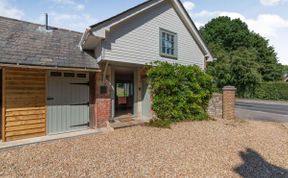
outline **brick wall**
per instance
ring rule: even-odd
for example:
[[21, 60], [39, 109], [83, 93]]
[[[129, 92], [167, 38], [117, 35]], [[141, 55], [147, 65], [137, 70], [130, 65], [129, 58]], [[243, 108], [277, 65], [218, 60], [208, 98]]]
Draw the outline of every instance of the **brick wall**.
[[235, 117], [235, 96], [236, 88], [232, 86], [227, 86], [223, 88], [223, 94], [219, 93], [213, 93], [212, 97], [209, 102], [209, 105], [207, 109], [208, 115], [213, 118], [217, 119], [221, 118], [226, 119], [234, 119]]
[[[112, 115], [112, 108], [111, 92], [109, 82], [105, 79], [104, 83], [103, 81], [103, 77], [102, 73], [96, 73], [95, 95], [95, 118], [96, 122], [95, 123], [97, 128], [107, 127], [107, 121], [109, 121], [111, 119]], [[100, 92], [101, 85], [102, 86], [106, 86], [107, 92], [103, 93]]]
[[235, 96], [236, 88], [232, 86], [225, 86], [223, 89], [223, 119], [234, 119], [235, 117]]

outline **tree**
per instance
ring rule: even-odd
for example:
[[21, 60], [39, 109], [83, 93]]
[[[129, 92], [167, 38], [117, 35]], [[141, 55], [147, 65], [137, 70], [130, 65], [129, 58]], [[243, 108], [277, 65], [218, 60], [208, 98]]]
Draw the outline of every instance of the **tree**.
[[282, 68], [281, 64], [279, 64], [277, 59], [277, 55], [273, 47], [269, 45], [269, 41], [262, 37], [258, 34], [251, 32], [250, 37], [250, 41], [251, 47], [255, 49], [257, 57], [257, 61], [259, 65], [259, 71], [261, 74], [264, 81], [270, 81], [281, 80], [282, 74]]
[[203, 27], [200, 28], [200, 32], [203, 37], [208, 44], [213, 43], [220, 46], [225, 50], [228, 51], [235, 50], [240, 47], [245, 47], [249, 46], [250, 41], [249, 40], [249, 33], [250, 33], [247, 25], [239, 19], [232, 20], [228, 17], [219, 17], [214, 19], [213, 19]]
[[209, 48], [217, 59], [213, 61], [208, 63], [207, 73], [214, 77], [214, 83], [216, 87], [216, 88], [221, 89], [226, 85], [228, 84], [231, 79], [230, 70], [230, 54], [223, 49], [218, 45], [211, 43], [210, 42]]
[[213, 19], [200, 29], [200, 33], [208, 45], [213, 55], [217, 60], [209, 63], [208, 65], [207, 72], [214, 77], [214, 82], [219, 89], [226, 85], [232, 84], [238, 87], [238, 94], [244, 95], [244, 92], [253, 91], [257, 85], [257, 82], [264, 81], [276, 81], [281, 80], [283, 72], [281, 64], [278, 64], [277, 55], [273, 47], [269, 45], [269, 41], [254, 32], [249, 30], [247, 24], [238, 19], [233, 20], [228, 17], [220, 17]]
[[282, 73], [283, 80], [284, 78], [285, 80], [288, 76], [288, 65], [283, 65], [282, 68], [283, 68]]
[[238, 50], [234, 51], [231, 55], [231, 66], [230, 64], [231, 72], [231, 79], [230, 83], [235, 86], [236, 86], [238, 93], [239, 96], [244, 97], [248, 95], [253, 95], [257, 85], [260, 83], [261, 79], [261, 75], [258, 71], [259, 66], [256, 61], [257, 57], [254, 50], [249, 49], [245, 48], [238, 48]]

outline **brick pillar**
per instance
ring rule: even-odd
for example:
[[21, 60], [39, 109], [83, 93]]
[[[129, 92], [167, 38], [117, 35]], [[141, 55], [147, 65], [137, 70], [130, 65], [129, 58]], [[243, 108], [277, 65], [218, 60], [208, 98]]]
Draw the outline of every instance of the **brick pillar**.
[[103, 83], [103, 78], [102, 73], [96, 73], [95, 101], [95, 118], [96, 122], [95, 123], [97, 128], [109, 127], [109, 120], [111, 119], [112, 115], [112, 107], [111, 93], [110, 86], [108, 81], [104, 81]]
[[236, 88], [233, 86], [225, 86], [223, 89], [223, 119], [234, 119], [235, 117], [235, 96]]

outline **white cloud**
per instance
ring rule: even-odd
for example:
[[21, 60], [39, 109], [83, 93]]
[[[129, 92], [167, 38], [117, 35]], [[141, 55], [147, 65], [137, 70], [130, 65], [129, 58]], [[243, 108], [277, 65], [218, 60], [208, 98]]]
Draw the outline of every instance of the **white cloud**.
[[191, 13], [190, 15], [193, 17], [207, 17], [212, 18], [220, 16], [227, 16], [231, 18], [232, 19], [236, 19], [238, 18], [242, 20], [245, 20], [245, 17], [241, 14], [237, 12], [220, 11], [211, 11], [203, 10], [197, 13]]
[[[73, 30], [81, 32], [84, 32], [86, 28], [92, 24], [95, 24], [97, 21], [98, 20], [92, 17], [88, 14], [80, 14], [64, 13], [60, 13], [52, 11], [48, 13], [49, 17], [49, 25], [51, 26]], [[37, 19], [37, 23], [39, 23], [43, 24], [44, 22], [44, 17], [43, 15]]]
[[276, 37], [278, 36], [277, 31], [281, 29], [282, 28], [287, 28], [288, 31], [288, 21], [277, 15], [269, 14], [261, 14], [255, 19], [247, 19], [244, 21], [248, 24], [249, 28], [262, 35], [268, 38], [271, 37]]
[[84, 10], [85, 8], [85, 6], [83, 4], [79, 4], [75, 6], [77, 10]]
[[7, 0], [0, 0], [0, 16], [2, 16], [18, 19], [22, 19], [24, 15], [24, 12], [23, 11], [12, 6], [11, 6]]
[[202, 27], [206, 24], [198, 22], [194, 22], [197, 28], [200, 29], [200, 27]]
[[260, 0], [260, 3], [265, 6], [270, 6], [277, 5], [286, 1], [288, 0]]
[[195, 13], [191, 13], [190, 15], [194, 17], [211, 17], [218, 16], [219, 15], [219, 11], [212, 11], [202, 10], [202, 11]]
[[261, 14], [255, 19], [247, 19], [246, 22], [248, 25], [250, 29], [263, 36], [270, 40], [270, 44], [275, 47], [276, 52], [278, 53], [279, 61], [284, 64], [288, 64], [288, 52], [286, 48], [287, 44], [288, 28], [288, 19], [284, 19], [281, 17], [277, 15], [269, 14]]
[[73, 0], [51, 0], [54, 2], [60, 4], [72, 6], [74, 9], [79, 10], [84, 10], [85, 8], [85, 6], [83, 4], [77, 3]]
[[183, 2], [183, 5], [187, 11], [188, 11], [192, 10], [195, 6], [196, 5], [192, 2], [190, 1], [187, 1]]
[[245, 21], [246, 17], [241, 14], [237, 12], [221, 12], [220, 11], [219, 16], [227, 16], [231, 18], [232, 19], [242, 19], [240, 20]]

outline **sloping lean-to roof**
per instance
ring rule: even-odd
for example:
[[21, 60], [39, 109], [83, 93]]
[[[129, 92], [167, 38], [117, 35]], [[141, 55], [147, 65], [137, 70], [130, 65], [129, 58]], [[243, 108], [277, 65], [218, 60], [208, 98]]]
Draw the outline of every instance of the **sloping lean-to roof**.
[[82, 33], [61, 29], [53, 28], [53, 30], [46, 30], [45, 26], [8, 18], [4, 17], [0, 17], [0, 65], [9, 64], [23, 66], [36, 66], [47, 67], [68, 68], [91, 69], [99, 69], [95, 59], [86, 53], [81, 51], [79, 47], [79, 43]]

